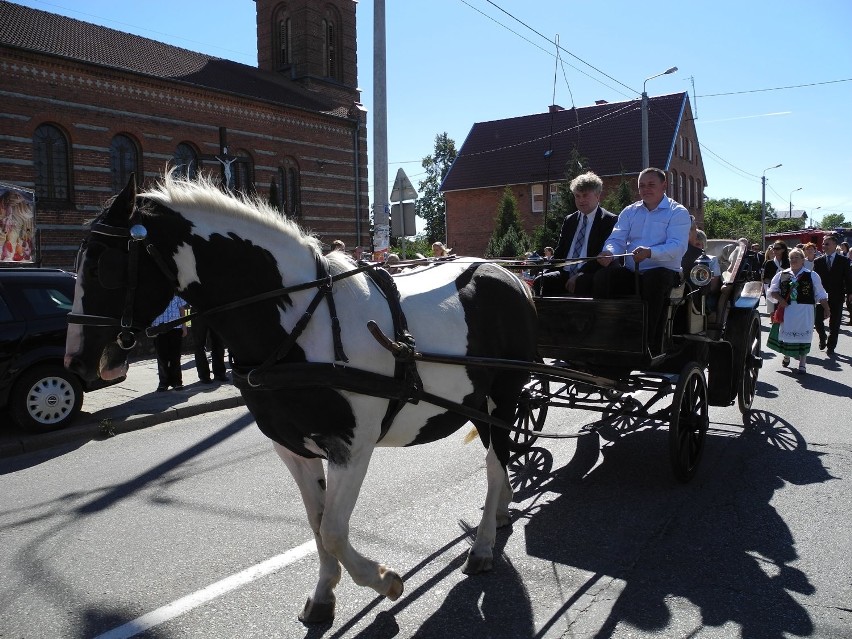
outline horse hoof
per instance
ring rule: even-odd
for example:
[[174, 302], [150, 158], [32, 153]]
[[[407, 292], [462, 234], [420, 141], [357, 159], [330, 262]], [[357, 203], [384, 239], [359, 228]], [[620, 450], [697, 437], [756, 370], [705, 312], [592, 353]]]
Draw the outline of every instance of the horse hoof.
[[311, 597], [308, 597], [304, 608], [298, 617], [301, 622], [306, 624], [321, 623], [333, 621], [335, 614], [335, 600], [327, 602], [314, 602]]
[[476, 556], [469, 554], [467, 559], [461, 571], [465, 574], [472, 575], [492, 570], [493, 566], [493, 558], [490, 556]]
[[386, 597], [392, 601], [397, 600], [402, 594], [404, 590], [404, 584], [400, 576], [395, 571], [382, 567], [380, 571], [381, 575], [383, 581], [390, 580], [390, 584], [385, 594]]

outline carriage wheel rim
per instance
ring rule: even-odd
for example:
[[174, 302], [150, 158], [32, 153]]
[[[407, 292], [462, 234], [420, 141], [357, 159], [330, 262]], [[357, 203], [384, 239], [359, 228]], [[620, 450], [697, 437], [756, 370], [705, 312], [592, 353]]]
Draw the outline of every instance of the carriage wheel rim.
[[672, 457], [673, 469], [679, 480], [688, 481], [694, 474], [702, 456], [706, 432], [709, 427], [709, 416], [707, 400], [707, 388], [700, 369], [694, 364], [689, 370], [686, 378], [676, 391], [672, 409], [672, 419], [670, 425], [670, 453]]

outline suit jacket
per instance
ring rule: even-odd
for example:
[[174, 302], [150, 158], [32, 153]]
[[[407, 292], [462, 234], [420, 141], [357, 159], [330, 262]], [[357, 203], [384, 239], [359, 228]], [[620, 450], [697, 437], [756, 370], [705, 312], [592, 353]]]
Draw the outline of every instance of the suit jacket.
[[[599, 206], [595, 212], [588, 238], [587, 249], [587, 257], [598, 255], [603, 248], [604, 243], [611, 233], [617, 220], [618, 216]], [[554, 251], [554, 259], [569, 259], [569, 255], [579, 223], [580, 212], [576, 211], [566, 216], [561, 229], [558, 244]], [[579, 271], [594, 270], [595, 261], [590, 261], [583, 265]]]
[[814, 262], [814, 266], [813, 270], [820, 276], [823, 286], [828, 294], [830, 301], [838, 303], [844, 298], [846, 294], [852, 293], [852, 270], [849, 259], [838, 252], [835, 252], [831, 269], [829, 270], [828, 266], [827, 255], [823, 255], [817, 258]]

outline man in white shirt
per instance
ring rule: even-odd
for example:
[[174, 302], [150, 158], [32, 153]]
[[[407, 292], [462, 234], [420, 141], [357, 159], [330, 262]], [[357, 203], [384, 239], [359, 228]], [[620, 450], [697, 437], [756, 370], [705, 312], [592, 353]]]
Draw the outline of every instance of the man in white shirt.
[[[640, 173], [638, 183], [639, 194], [642, 199], [628, 206], [622, 211], [610, 236], [605, 242], [598, 261], [604, 268], [595, 275], [594, 297], [613, 297], [633, 292], [634, 269], [639, 270], [640, 296], [647, 304], [647, 335], [652, 356], [661, 352], [664, 323], [665, 300], [680, 276], [682, 259], [687, 249], [692, 218], [686, 208], [666, 196], [667, 185], [665, 171], [648, 167]], [[626, 255], [624, 266], [614, 262], [613, 255]]]

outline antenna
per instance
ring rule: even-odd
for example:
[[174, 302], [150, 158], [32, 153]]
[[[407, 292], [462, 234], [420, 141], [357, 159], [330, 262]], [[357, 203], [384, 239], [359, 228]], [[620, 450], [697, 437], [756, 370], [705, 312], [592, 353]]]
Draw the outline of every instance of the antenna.
[[695, 93], [695, 87], [694, 76], [690, 76], [689, 78], [691, 82], [692, 86], [693, 102], [694, 107], [693, 120], [697, 120], [698, 116], [697, 101]]

